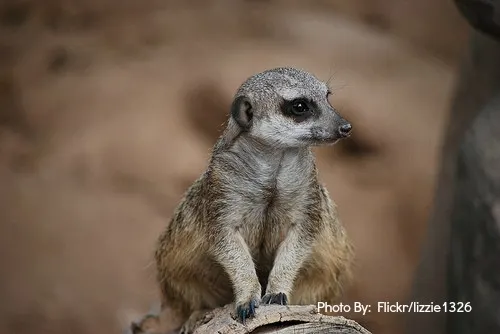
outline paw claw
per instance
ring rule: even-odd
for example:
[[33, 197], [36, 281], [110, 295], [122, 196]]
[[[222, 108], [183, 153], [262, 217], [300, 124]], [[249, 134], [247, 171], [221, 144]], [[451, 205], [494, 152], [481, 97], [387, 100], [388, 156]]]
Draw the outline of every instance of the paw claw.
[[128, 334], [137, 334], [150, 333], [157, 332], [160, 327], [160, 321], [158, 315], [147, 314], [137, 321], [133, 321], [130, 326], [126, 332]]
[[265, 304], [273, 304], [284, 305], [288, 305], [288, 298], [286, 294], [281, 292], [275, 294], [273, 293], [269, 294], [265, 294], [262, 298], [262, 303]]
[[207, 316], [207, 310], [197, 310], [199, 311], [194, 311], [190, 316], [184, 323], [179, 331], [179, 334], [192, 334], [199, 323], [202, 322], [204, 323], [204, 320]]
[[250, 301], [237, 306], [236, 310], [237, 316], [240, 322], [244, 325], [246, 324], [246, 320], [255, 316], [255, 308], [258, 307], [258, 301], [254, 299], [250, 300]]

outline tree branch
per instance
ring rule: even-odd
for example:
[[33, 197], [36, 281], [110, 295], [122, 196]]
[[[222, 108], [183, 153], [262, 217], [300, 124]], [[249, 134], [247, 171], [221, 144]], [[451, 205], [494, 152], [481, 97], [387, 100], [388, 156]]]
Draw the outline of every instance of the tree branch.
[[232, 305], [228, 305], [214, 310], [206, 314], [204, 321], [203, 319], [193, 334], [257, 334], [272, 333], [287, 334], [298, 333], [305, 334], [309, 333], [350, 334], [370, 334], [370, 332], [354, 321], [340, 316], [328, 316], [318, 313], [316, 306], [312, 305], [303, 306], [295, 305], [288, 306], [270, 305], [261, 305], [258, 309], [254, 318], [247, 320], [246, 325], [242, 324], [236, 320]]

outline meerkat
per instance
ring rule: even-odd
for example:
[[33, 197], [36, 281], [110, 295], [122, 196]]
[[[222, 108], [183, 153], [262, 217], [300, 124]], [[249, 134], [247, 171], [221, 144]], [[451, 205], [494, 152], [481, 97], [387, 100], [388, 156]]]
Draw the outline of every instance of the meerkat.
[[344, 283], [349, 281], [353, 247], [338, 216], [336, 205], [330, 198], [327, 190], [319, 181], [312, 146], [331, 145], [350, 135], [352, 127], [329, 102], [330, 91], [327, 85], [306, 71], [285, 67], [267, 70], [249, 77], [238, 89], [232, 103], [227, 126], [215, 145], [207, 168], [188, 190], [175, 211], [168, 226], [160, 236], [155, 254], [158, 281], [162, 296], [162, 304], [177, 312], [183, 322], [180, 333], [191, 334], [196, 324], [207, 311], [234, 302], [236, 316], [242, 323], [254, 316], [260, 304], [315, 304], [319, 301], [335, 302], [340, 296]]

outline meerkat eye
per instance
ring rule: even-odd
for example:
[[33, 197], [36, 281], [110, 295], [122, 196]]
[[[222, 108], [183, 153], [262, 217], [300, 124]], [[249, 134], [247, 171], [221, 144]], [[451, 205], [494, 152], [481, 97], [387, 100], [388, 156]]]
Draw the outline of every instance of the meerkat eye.
[[316, 104], [312, 101], [302, 98], [298, 98], [300, 99], [296, 99], [289, 101], [284, 101], [282, 108], [282, 114], [293, 119], [294, 121], [299, 122], [305, 121], [316, 114], [315, 110], [317, 108]]
[[302, 100], [295, 100], [297, 101], [293, 101], [291, 105], [291, 112], [295, 115], [299, 116], [304, 114], [310, 111], [310, 110], [306, 102]]

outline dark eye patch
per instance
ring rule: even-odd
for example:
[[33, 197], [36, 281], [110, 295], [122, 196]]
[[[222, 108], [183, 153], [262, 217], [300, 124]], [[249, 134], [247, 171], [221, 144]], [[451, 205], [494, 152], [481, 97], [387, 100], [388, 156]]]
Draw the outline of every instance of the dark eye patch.
[[296, 122], [302, 122], [318, 114], [317, 109], [317, 105], [312, 101], [308, 99], [304, 98], [300, 98], [292, 100], [284, 100], [282, 106], [282, 112], [284, 116], [291, 118]]

